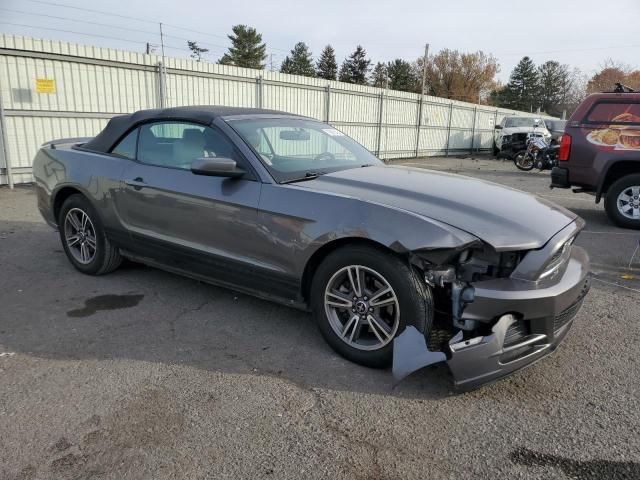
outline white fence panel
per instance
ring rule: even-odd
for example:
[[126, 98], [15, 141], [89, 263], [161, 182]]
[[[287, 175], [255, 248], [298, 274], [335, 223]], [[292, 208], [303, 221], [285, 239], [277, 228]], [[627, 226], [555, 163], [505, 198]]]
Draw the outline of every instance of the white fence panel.
[[33, 157], [42, 143], [56, 138], [94, 136], [102, 129], [110, 117], [143, 109], [188, 105], [217, 105], [267, 108], [306, 116], [329, 122], [384, 159], [492, 149], [494, 125], [506, 115], [534, 115], [428, 96], [421, 98], [416, 94], [325, 80], [195, 61], [188, 59], [164, 58], [159, 56], [9, 35], [0, 35], [0, 106], [2, 110], [0, 144], [0, 184], [8, 183], [7, 168], [9, 163], [15, 183], [32, 181], [31, 166]]

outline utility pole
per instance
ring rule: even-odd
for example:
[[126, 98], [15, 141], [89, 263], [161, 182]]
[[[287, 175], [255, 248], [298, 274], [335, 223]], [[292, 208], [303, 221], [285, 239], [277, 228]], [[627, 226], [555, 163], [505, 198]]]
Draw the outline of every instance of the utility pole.
[[[415, 157], [418, 157], [420, 149], [420, 143], [422, 127], [423, 106], [424, 100], [425, 89], [426, 79], [426, 68], [428, 56], [429, 43], [425, 44], [425, 51], [423, 61], [422, 84], [421, 94], [419, 99], [418, 114], [416, 125]], [[388, 76], [387, 79], [388, 82]]]
[[164, 39], [163, 35], [162, 22], [159, 23], [161, 45], [162, 61], [160, 67], [160, 104], [161, 108], [165, 108], [167, 106], [166, 89], [166, 67], [164, 45]]
[[161, 44], [162, 60], [164, 66], [165, 60], [165, 55], [164, 44], [163, 35], [162, 24], [160, 21], [159, 25], [160, 33]]
[[270, 71], [273, 72], [273, 53], [271, 53], [270, 56]]
[[421, 93], [423, 95], [425, 94], [426, 76], [426, 72], [428, 56], [429, 45], [428, 42], [425, 46], [425, 50], [423, 62], [422, 88]]

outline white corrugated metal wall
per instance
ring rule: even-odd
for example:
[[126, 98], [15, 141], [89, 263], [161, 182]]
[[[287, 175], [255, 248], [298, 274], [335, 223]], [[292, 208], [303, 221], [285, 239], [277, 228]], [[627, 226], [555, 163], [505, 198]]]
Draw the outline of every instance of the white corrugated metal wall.
[[[505, 115], [525, 113], [426, 96], [421, 99], [420, 95], [319, 79], [170, 58], [165, 58], [165, 86], [163, 91], [161, 68], [162, 57], [55, 41], [48, 41], [16, 36], [0, 35], [0, 106], [2, 113], [0, 144], [0, 184], [8, 184], [7, 159], [11, 166], [12, 179], [14, 183], [30, 182], [32, 160], [41, 143], [58, 138], [92, 136], [98, 133], [112, 116], [142, 109], [169, 106], [204, 104], [269, 108], [303, 115], [327, 121], [385, 159], [430, 155], [492, 148], [493, 125]], [[44, 88], [36, 86], [38, 80], [54, 80]]]

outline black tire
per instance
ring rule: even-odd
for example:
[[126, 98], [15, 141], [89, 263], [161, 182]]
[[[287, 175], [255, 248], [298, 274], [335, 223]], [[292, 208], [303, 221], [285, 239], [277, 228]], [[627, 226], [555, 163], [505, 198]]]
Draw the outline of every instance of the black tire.
[[520, 170], [525, 171], [529, 171], [533, 169], [535, 162], [531, 158], [528, 164], [520, 161], [520, 157], [527, 157], [527, 150], [521, 150], [514, 155], [513, 160], [516, 167]]
[[[77, 270], [88, 275], [101, 275], [106, 274], [118, 268], [122, 262], [122, 258], [117, 248], [113, 246], [105, 234], [104, 228], [97, 213], [89, 201], [82, 194], [74, 194], [67, 198], [64, 202], [60, 210], [58, 221], [59, 232], [62, 245], [68, 259]], [[88, 217], [94, 230], [95, 240], [95, 251], [92, 259], [84, 264], [75, 257], [66, 239], [65, 230], [65, 222], [67, 215], [71, 210], [84, 212]]]
[[629, 218], [623, 215], [618, 208], [617, 201], [620, 194], [631, 187], [637, 186], [640, 187], [640, 174], [633, 174], [620, 178], [607, 189], [607, 193], [605, 199], [605, 209], [610, 220], [617, 225], [624, 228], [636, 229], [640, 229], [640, 219]]
[[433, 322], [433, 303], [432, 292], [422, 280], [417, 272], [404, 261], [393, 253], [367, 246], [351, 246], [338, 249], [327, 256], [319, 266], [313, 278], [310, 295], [310, 302], [314, 319], [327, 343], [337, 352], [349, 360], [362, 365], [375, 368], [386, 368], [392, 363], [393, 341], [375, 350], [361, 350], [345, 343], [332, 327], [325, 308], [325, 290], [332, 277], [343, 268], [352, 265], [362, 266], [373, 270], [383, 276], [395, 293], [399, 306], [399, 318], [394, 337], [402, 333], [407, 325], [413, 325], [419, 331], [428, 336]]

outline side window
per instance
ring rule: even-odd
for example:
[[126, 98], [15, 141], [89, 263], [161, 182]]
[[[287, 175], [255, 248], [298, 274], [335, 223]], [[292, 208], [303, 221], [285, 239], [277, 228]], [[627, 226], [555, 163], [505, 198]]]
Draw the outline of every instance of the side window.
[[196, 124], [183, 122], [158, 122], [144, 125], [140, 129], [140, 134], [138, 142], [138, 160], [147, 164], [186, 169], [190, 169], [191, 163], [198, 158], [209, 157], [221, 157], [230, 158], [241, 164], [240, 156], [230, 141], [217, 129]]
[[135, 159], [136, 155], [136, 151], [138, 136], [138, 129], [134, 129], [119, 142], [111, 151], [112, 154], [120, 156], [124, 158], [131, 159]]

